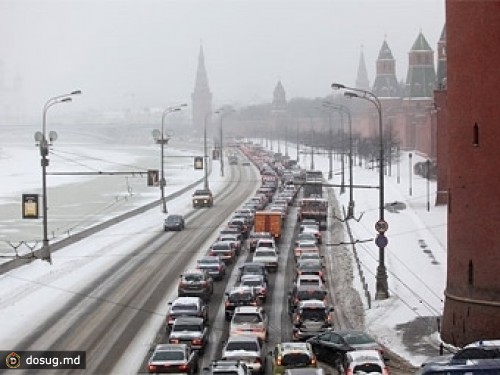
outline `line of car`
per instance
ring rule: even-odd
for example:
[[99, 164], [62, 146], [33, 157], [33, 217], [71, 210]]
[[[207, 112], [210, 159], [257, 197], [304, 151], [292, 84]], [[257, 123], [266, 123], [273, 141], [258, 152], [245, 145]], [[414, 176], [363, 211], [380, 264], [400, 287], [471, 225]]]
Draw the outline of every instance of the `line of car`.
[[208, 303], [213, 293], [214, 281], [225, 280], [228, 265], [236, 261], [246, 248], [250, 251], [249, 261], [239, 267], [236, 284], [227, 289], [224, 299], [224, 315], [229, 324], [229, 336], [224, 343], [220, 358], [213, 361], [204, 371], [211, 374], [232, 375], [264, 374], [268, 357], [274, 374], [298, 375], [317, 374], [323, 372], [318, 366], [318, 359], [331, 364], [339, 370], [353, 373], [373, 367], [376, 359], [380, 361], [381, 374], [387, 371], [381, 355], [382, 348], [370, 337], [361, 331], [333, 331], [333, 309], [328, 300], [328, 291], [325, 285], [325, 267], [320, 245], [323, 239], [318, 223], [303, 219], [293, 254], [296, 264], [296, 278], [288, 297], [288, 311], [294, 328], [291, 334], [292, 341], [279, 343], [270, 352], [265, 352], [269, 319], [263, 306], [270, 294], [269, 272], [276, 272], [280, 266], [278, 260], [280, 249], [269, 232], [252, 232], [255, 212], [260, 210], [280, 207], [283, 222], [287, 218], [289, 206], [297, 196], [297, 188], [292, 184], [283, 184], [280, 192], [276, 193], [279, 181], [285, 170], [278, 165], [264, 161], [270, 159], [261, 151], [249, 150], [242, 147], [242, 152], [261, 170], [262, 184], [256, 194], [238, 209], [204, 256], [197, 260], [196, 269], [183, 272], [180, 276], [178, 288], [178, 298], [171, 302], [166, 320], [166, 328], [169, 333], [168, 343], [157, 345], [148, 362], [148, 371], [193, 374], [199, 371], [199, 358], [208, 343]]

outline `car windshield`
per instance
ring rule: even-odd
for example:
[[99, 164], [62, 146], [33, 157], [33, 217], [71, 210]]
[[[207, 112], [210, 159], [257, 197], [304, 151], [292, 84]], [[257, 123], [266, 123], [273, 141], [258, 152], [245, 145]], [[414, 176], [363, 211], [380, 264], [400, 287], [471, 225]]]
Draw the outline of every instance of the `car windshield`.
[[181, 220], [180, 217], [169, 216], [166, 221], [169, 222], [179, 222]]
[[219, 260], [215, 258], [207, 258], [199, 260], [198, 259], [198, 264], [211, 264], [215, 265], [219, 264]]
[[158, 351], [154, 354], [153, 359], [155, 361], [177, 361], [184, 360], [184, 352], [182, 351], [173, 351], [168, 350], [170, 351]]
[[199, 274], [187, 274], [189, 275], [184, 275], [184, 280], [190, 282], [199, 282], [203, 281], [203, 275]]
[[302, 319], [315, 320], [325, 320], [326, 318], [326, 313], [324, 309], [322, 308], [307, 308], [302, 310], [301, 315]]
[[277, 254], [274, 251], [270, 250], [264, 250], [262, 251], [257, 251], [255, 254], [255, 256], [259, 257], [260, 256], [269, 257], [273, 257]]
[[299, 291], [297, 294], [297, 298], [300, 300], [312, 300], [310, 299], [322, 300], [324, 299], [326, 295], [326, 291], [316, 290], [308, 290], [304, 291]]
[[228, 351], [234, 351], [239, 350], [252, 351], [254, 352], [259, 350], [258, 346], [255, 342], [247, 341], [234, 341], [228, 343], [226, 349]]
[[212, 246], [212, 250], [226, 250], [230, 249], [229, 244], [225, 243], [217, 243], [219, 244], [215, 244]]
[[272, 242], [268, 241], [261, 241], [258, 243], [258, 247], [260, 248], [265, 247], [272, 248], [274, 247]]
[[[377, 364], [371, 363], [363, 363], [365, 364], [356, 365], [353, 369], [353, 374], [357, 375], [366, 374], [382, 374], [383, 372], [381, 366]], [[449, 373], [446, 371], [442, 373]]]
[[257, 314], [251, 313], [240, 313], [234, 315], [233, 320], [232, 322], [238, 324], [242, 324], [251, 323], [249, 324], [261, 323], [262, 321], [261, 317]]
[[174, 324], [173, 329], [174, 332], [186, 331], [195, 332], [200, 332], [203, 330], [201, 326], [197, 324]]
[[298, 366], [296, 367], [304, 366], [308, 364], [310, 359], [308, 355], [303, 353], [291, 353], [283, 356], [282, 362], [284, 366]]
[[178, 305], [173, 305], [172, 308], [173, 311], [197, 311], [197, 305], [180, 304]]

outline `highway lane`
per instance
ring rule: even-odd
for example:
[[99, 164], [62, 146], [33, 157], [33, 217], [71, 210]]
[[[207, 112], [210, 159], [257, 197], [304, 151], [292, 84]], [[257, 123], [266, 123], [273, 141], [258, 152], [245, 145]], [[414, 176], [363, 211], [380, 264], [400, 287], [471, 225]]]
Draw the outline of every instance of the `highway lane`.
[[[41, 348], [45, 350], [85, 350], [87, 354], [87, 374], [113, 373], [113, 367], [134, 337], [152, 314], [165, 314], [158, 310], [158, 305], [168, 291], [177, 285], [178, 275], [191, 262], [194, 255], [201, 249], [205, 248], [207, 239], [245, 199], [255, 192], [258, 174], [254, 168], [230, 168], [233, 178], [224, 191], [216, 197], [214, 207], [209, 210], [200, 210], [187, 221], [187, 229], [179, 233], [162, 233], [140, 248], [130, 257], [117, 264], [111, 272], [101, 276], [99, 280], [86, 288], [86, 292], [76, 296], [48, 320], [40, 323], [39, 329], [26, 335], [18, 346], [18, 350], [35, 350]], [[65, 373], [58, 369], [57, 374]], [[79, 372], [72, 370], [72, 374]]]

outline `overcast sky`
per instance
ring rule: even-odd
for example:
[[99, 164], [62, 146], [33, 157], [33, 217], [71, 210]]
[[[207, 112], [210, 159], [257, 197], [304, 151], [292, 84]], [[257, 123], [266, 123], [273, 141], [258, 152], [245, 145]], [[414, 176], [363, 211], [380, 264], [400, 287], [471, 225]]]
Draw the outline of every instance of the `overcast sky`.
[[192, 0], [0, 0], [0, 98], [4, 105], [21, 107], [23, 112], [39, 114], [44, 102], [50, 97], [80, 88], [84, 94], [70, 106], [77, 109], [121, 110], [125, 108], [163, 107], [184, 102], [189, 103], [194, 84], [199, 48], [203, 45], [210, 87], [214, 97], [214, 106], [230, 103], [240, 106], [270, 101], [277, 81], [282, 81], [288, 97], [315, 97], [328, 95], [331, 81], [354, 85], [361, 47], [364, 51], [370, 82], [374, 80], [376, 58], [385, 37], [396, 59], [396, 73], [399, 80], [405, 80], [408, 64], [408, 53], [421, 30], [434, 51], [445, 22], [445, 0]]

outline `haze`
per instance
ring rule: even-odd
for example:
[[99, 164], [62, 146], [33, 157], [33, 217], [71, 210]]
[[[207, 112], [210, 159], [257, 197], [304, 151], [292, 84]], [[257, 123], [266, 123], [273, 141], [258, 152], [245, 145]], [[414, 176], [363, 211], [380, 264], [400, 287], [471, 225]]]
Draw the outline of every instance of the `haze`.
[[398, 0], [386, 1], [364, 0], [297, 1], [259, 0], [242, 1], [204, 0], [197, 1], [133, 0], [0, 0], [0, 124], [39, 120], [43, 105], [48, 98], [79, 88], [84, 92], [72, 105], [57, 110], [63, 113], [88, 113], [92, 111], [119, 111], [146, 108], [160, 108], [185, 102], [189, 103], [194, 84], [200, 43], [203, 47], [210, 88], [214, 96], [214, 106], [228, 104], [243, 106], [271, 101], [273, 90], [278, 80], [282, 81], [288, 98], [325, 96], [330, 93], [329, 86], [333, 80], [354, 85], [361, 48], [364, 53], [371, 85], [375, 75], [375, 62], [385, 37], [396, 60], [396, 73], [399, 80], [405, 80], [408, 63], [408, 53], [421, 29], [434, 51], [444, 25], [444, 0]]

